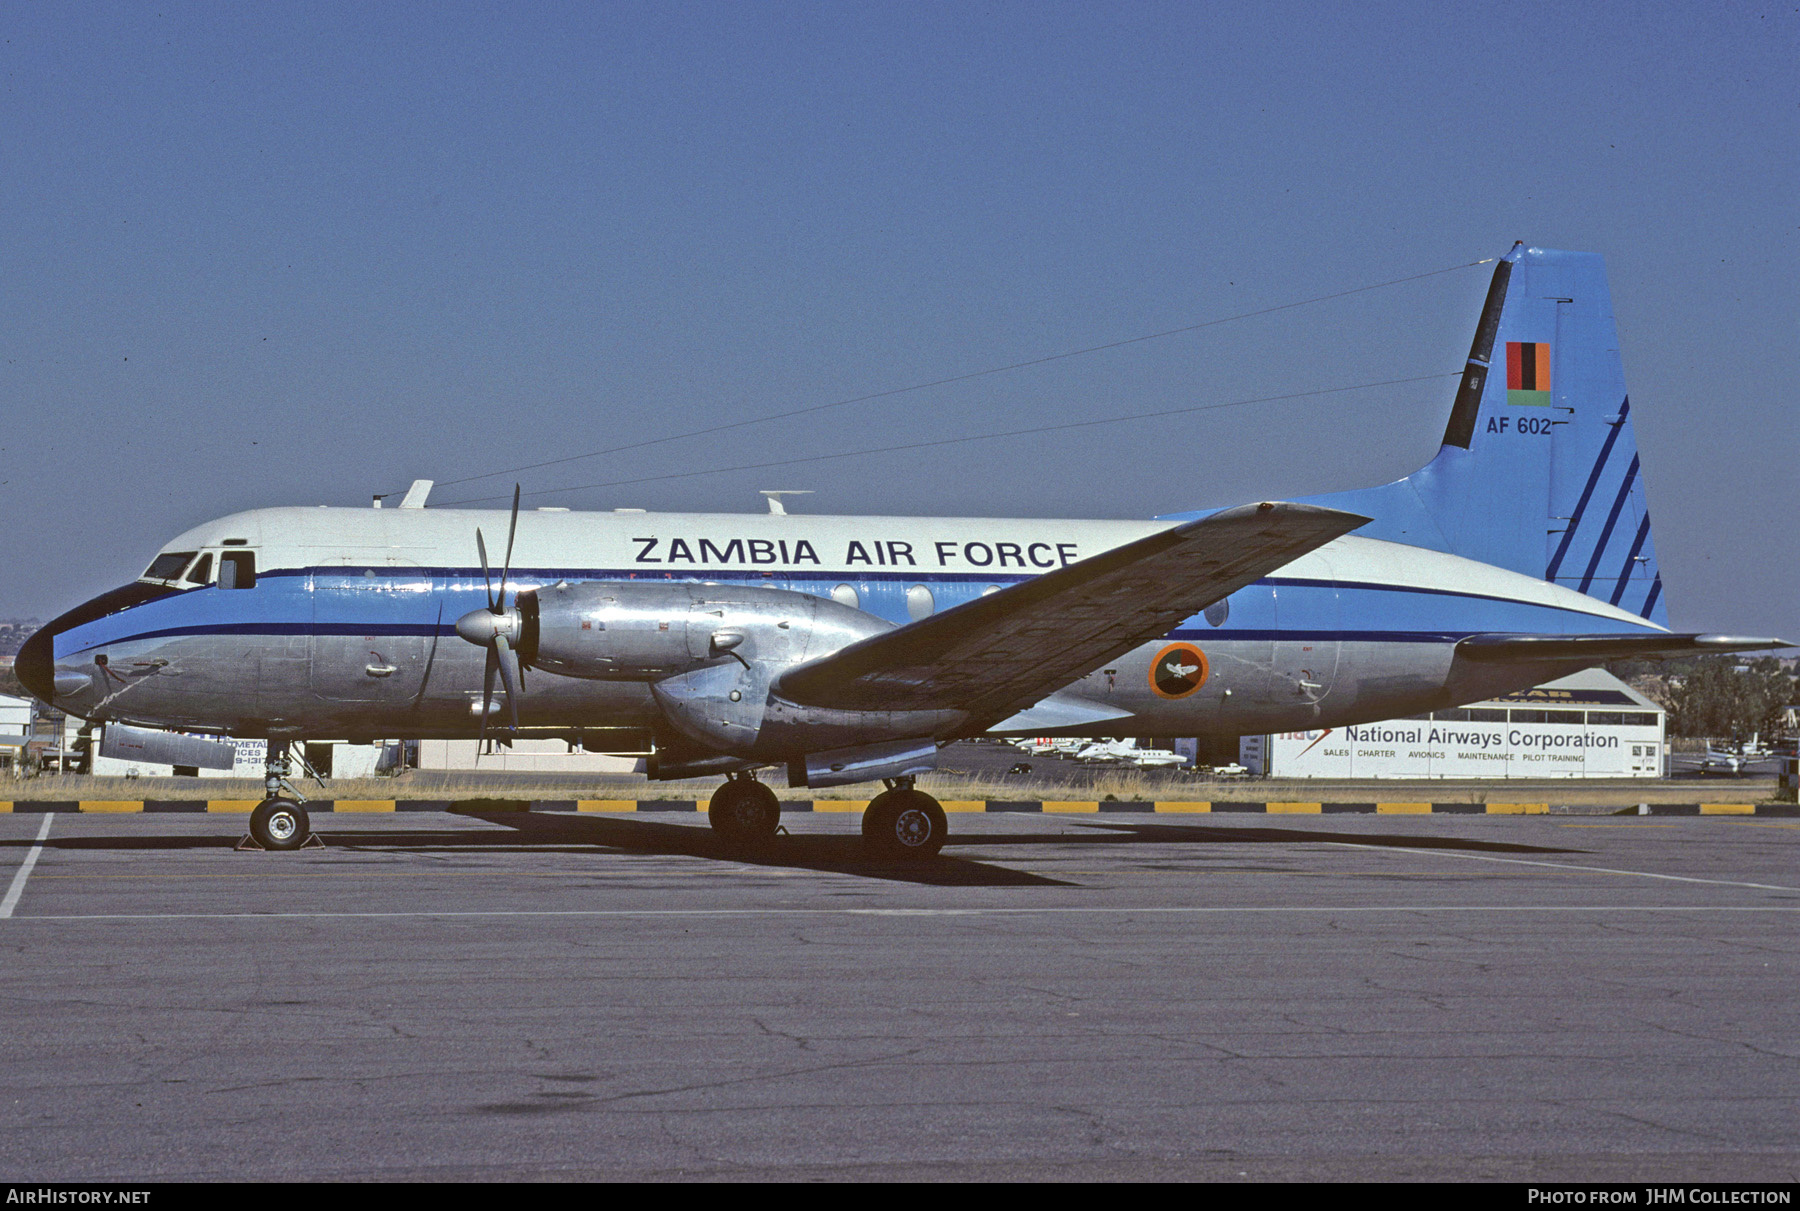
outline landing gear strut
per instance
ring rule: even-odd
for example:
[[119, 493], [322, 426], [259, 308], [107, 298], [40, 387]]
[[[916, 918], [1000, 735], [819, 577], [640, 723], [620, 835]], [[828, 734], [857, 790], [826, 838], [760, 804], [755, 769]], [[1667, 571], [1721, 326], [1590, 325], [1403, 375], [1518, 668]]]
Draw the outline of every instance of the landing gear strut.
[[862, 818], [862, 830], [865, 843], [872, 855], [885, 860], [905, 860], [929, 858], [937, 854], [947, 838], [947, 819], [942, 807], [932, 796], [916, 789], [911, 775], [885, 781], [886, 790], [869, 803]]
[[288, 741], [270, 739], [265, 767], [265, 800], [251, 813], [248, 830], [256, 844], [265, 850], [278, 851], [296, 850], [305, 846], [311, 836], [308, 814], [301, 805], [303, 798], [289, 783]]
[[715, 792], [709, 803], [708, 814], [711, 826], [725, 840], [739, 844], [754, 845], [766, 843], [774, 837], [780, 821], [780, 806], [778, 798], [770, 788], [756, 780], [751, 771], [729, 775], [727, 782]]

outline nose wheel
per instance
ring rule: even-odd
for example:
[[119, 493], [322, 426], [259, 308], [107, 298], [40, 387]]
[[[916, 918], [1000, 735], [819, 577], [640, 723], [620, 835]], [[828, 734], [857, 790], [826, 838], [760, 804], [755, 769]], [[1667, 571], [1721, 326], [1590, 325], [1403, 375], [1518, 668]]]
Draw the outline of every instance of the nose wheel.
[[936, 856], [947, 838], [947, 818], [940, 804], [930, 795], [915, 788], [910, 778], [901, 778], [870, 802], [863, 815], [862, 830], [865, 844], [872, 856], [885, 860], [919, 860]]
[[311, 835], [308, 815], [300, 804], [284, 798], [271, 798], [263, 802], [252, 812], [249, 823], [249, 834], [262, 849], [272, 851], [296, 850], [305, 846]]
[[724, 840], [743, 845], [759, 845], [772, 841], [780, 822], [780, 803], [773, 790], [748, 775], [732, 776], [709, 800], [708, 815], [711, 826]]

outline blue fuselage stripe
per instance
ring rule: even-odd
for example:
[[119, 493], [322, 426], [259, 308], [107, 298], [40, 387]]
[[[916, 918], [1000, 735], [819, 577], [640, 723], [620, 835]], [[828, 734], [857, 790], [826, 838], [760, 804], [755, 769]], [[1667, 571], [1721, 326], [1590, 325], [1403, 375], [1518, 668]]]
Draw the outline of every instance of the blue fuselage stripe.
[[[148, 602], [80, 626], [57, 644], [59, 657], [112, 644], [190, 636], [276, 636], [447, 637], [455, 634], [454, 620], [488, 600], [478, 569], [385, 569], [375, 578], [337, 568], [266, 574], [255, 590], [198, 589]], [[1508, 597], [1447, 589], [1272, 576], [1231, 595], [1229, 618], [1219, 627], [1202, 626], [1197, 616], [1172, 635], [1218, 641], [1453, 642], [1472, 633], [1555, 633], [1630, 630], [1609, 617]], [[837, 583], [859, 585], [864, 608], [899, 624], [907, 621], [902, 582], [921, 583], [936, 590], [940, 611], [973, 599], [986, 584], [1024, 581], [1027, 576], [885, 575], [880, 579], [838, 574], [800, 578], [785, 568], [778, 578], [715, 572], [708, 579], [828, 596]], [[625, 580], [629, 575], [610, 569], [533, 569], [514, 572], [512, 582], [522, 587], [555, 582]]]

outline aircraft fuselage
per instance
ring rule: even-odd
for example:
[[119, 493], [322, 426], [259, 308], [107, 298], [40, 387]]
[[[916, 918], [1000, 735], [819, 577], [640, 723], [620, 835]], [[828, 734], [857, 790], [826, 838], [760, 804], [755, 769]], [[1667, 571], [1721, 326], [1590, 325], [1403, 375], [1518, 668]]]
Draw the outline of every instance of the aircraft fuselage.
[[[166, 545], [152, 576], [119, 593], [142, 598], [119, 610], [83, 606], [47, 628], [56, 704], [90, 719], [250, 736], [333, 738], [470, 737], [481, 729], [484, 651], [456, 634], [455, 621], [489, 601], [475, 539], [478, 526], [493, 543], [509, 524], [505, 510], [278, 508], [241, 513], [196, 527]], [[1096, 668], [1056, 695], [1059, 709], [1019, 715], [993, 731], [1045, 735], [1232, 735], [1319, 727], [1398, 717], [1522, 688], [1579, 666], [1565, 663], [1486, 665], [1457, 660], [1455, 643], [1473, 633], [1657, 634], [1662, 628], [1590, 596], [1444, 552], [1349, 536], [1294, 561], [1164, 635]], [[894, 627], [1170, 527], [1164, 522], [543, 511], [521, 513], [510, 581], [513, 591], [598, 581], [701, 585], [716, 609], [697, 622], [679, 605], [636, 622], [676, 646], [688, 625], [708, 624], [746, 590], [776, 590], [830, 599]], [[649, 668], [566, 677], [534, 670], [518, 707], [523, 730], [589, 737], [595, 748], [629, 749], [664, 725]], [[688, 656], [695, 666], [734, 659], [696, 646]], [[939, 740], [959, 733], [960, 721], [947, 717], [934, 724]], [[226, 587], [241, 567], [250, 587]]]

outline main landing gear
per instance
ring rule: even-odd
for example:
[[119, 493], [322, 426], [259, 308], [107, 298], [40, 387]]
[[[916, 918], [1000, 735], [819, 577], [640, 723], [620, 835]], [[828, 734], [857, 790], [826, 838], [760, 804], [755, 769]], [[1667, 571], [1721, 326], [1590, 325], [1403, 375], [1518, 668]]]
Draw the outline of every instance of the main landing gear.
[[775, 836], [780, 820], [780, 803], [770, 788], [756, 780], [752, 771], [728, 775], [728, 781], [715, 792], [709, 803], [708, 814], [711, 825], [724, 840], [743, 845], [767, 844]]
[[289, 782], [288, 742], [270, 739], [265, 767], [265, 800], [254, 809], [249, 819], [249, 833], [256, 846], [269, 851], [288, 851], [303, 848], [312, 838], [308, 816], [301, 803], [302, 799]]
[[888, 860], [925, 859], [936, 855], [947, 838], [947, 818], [939, 802], [927, 793], [917, 790], [911, 775], [885, 781], [886, 790], [870, 802], [863, 815], [862, 830], [865, 844], [873, 856]]
[[[947, 838], [947, 818], [940, 804], [930, 795], [916, 789], [912, 776], [885, 780], [885, 790], [870, 802], [862, 817], [862, 835], [870, 856], [885, 861], [928, 859], [938, 853]], [[710, 824], [723, 840], [743, 846], [761, 846], [773, 840], [780, 822], [780, 804], [774, 792], [748, 772], [733, 774], [713, 795], [707, 808]]]

